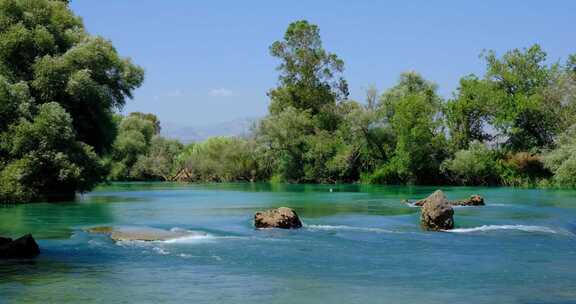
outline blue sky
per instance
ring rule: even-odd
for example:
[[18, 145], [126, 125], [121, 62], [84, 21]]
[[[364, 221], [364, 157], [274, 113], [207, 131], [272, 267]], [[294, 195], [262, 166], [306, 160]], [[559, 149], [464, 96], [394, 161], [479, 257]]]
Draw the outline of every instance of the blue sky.
[[195, 126], [266, 115], [268, 102], [266, 92], [276, 84], [277, 74], [274, 67], [279, 63], [267, 53], [269, 45], [282, 37], [287, 26], [292, 21], [304, 19], [319, 25], [325, 48], [341, 57], [346, 63], [345, 77], [349, 81], [352, 99], [363, 100], [366, 87], [373, 84], [382, 90], [393, 85], [402, 71], [415, 70], [439, 85], [439, 93], [448, 98], [457, 86], [459, 78], [470, 73], [483, 74], [484, 64], [478, 56], [483, 49], [492, 49], [501, 54], [508, 49], [525, 47], [539, 42], [548, 53], [550, 61], [557, 61], [576, 51], [574, 32], [576, 16], [576, 1], [424, 1], [356, 1], [294, 0], [290, 1], [182, 0], [72, 0], [72, 9], [83, 18], [89, 32], [111, 39], [121, 54], [130, 57], [147, 71], [145, 83], [136, 92], [134, 100], [129, 101], [125, 111], [143, 111], [157, 114], [163, 123]]

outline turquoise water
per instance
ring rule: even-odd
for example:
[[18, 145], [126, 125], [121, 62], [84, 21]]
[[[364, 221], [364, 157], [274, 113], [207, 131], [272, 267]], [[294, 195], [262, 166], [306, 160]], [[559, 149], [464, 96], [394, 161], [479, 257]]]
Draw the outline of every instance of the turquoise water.
[[[505, 188], [443, 188], [450, 199], [458, 199], [477, 193], [485, 197], [488, 206], [455, 208], [455, 232], [422, 232], [418, 224], [418, 209], [402, 205], [400, 200], [424, 197], [436, 188], [426, 187], [287, 185], [274, 186], [259, 184], [193, 185], [148, 183], [107, 185], [73, 203], [49, 204], [44, 203], [0, 208], [0, 235], [17, 236], [31, 231], [38, 240], [43, 254], [33, 261], [0, 261], [0, 303], [353, 303], [576, 303], [576, 190], [524, 190]], [[134, 242], [115, 243], [106, 236], [86, 233], [81, 229], [99, 225], [140, 226], [205, 232], [205, 236], [150, 243]], [[254, 211], [280, 206], [292, 207], [299, 213], [306, 227], [300, 230], [253, 230], [252, 219]]]

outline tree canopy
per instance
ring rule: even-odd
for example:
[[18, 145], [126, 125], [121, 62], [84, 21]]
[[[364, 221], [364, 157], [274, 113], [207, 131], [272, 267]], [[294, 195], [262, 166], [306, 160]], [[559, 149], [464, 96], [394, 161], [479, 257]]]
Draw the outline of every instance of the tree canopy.
[[[2, 199], [8, 201], [35, 200], [52, 197], [55, 190], [61, 196], [71, 197], [75, 191], [87, 191], [106, 175], [104, 171], [99, 169], [99, 158], [111, 150], [116, 134], [113, 113], [124, 106], [127, 98], [131, 98], [133, 90], [143, 82], [144, 72], [127, 58], [120, 57], [110, 42], [103, 38], [89, 35], [84, 29], [81, 19], [73, 14], [65, 1], [35, 0], [0, 0], [0, 118], [0, 137], [3, 143], [0, 151], [3, 186], [10, 182], [14, 189], [26, 189], [25, 194], [19, 200], [19, 190], [10, 191], [10, 187], [3, 187]], [[27, 174], [38, 174], [33, 179], [24, 178]], [[54, 172], [58, 178], [47, 172]]]
[[366, 102], [349, 99], [348, 85], [343, 76], [344, 61], [323, 47], [319, 27], [304, 20], [290, 23], [282, 39], [269, 46], [270, 55], [279, 60], [277, 86], [269, 91], [269, 114], [256, 123], [251, 134], [241, 137], [214, 137], [204, 142], [184, 144], [160, 135], [161, 123], [155, 114], [136, 112], [124, 116], [117, 114], [144, 79], [144, 70], [119, 55], [109, 40], [86, 33], [81, 20], [70, 11], [65, 0], [0, 0], [0, 202], [17, 202], [70, 198], [77, 192], [88, 191], [101, 181], [150, 180], [202, 182], [253, 181], [316, 183], [344, 183], [354, 182], [396, 184], [535, 185], [574, 186], [576, 182], [575, 140], [576, 114], [576, 54], [550, 65], [547, 55], [539, 45], [509, 51], [500, 56], [491, 50], [483, 53], [486, 69], [484, 75], [467, 75], [461, 78], [457, 90], [446, 100], [437, 93], [437, 85], [414, 71], [402, 73], [394, 87], [379, 91], [374, 85], [366, 89]]

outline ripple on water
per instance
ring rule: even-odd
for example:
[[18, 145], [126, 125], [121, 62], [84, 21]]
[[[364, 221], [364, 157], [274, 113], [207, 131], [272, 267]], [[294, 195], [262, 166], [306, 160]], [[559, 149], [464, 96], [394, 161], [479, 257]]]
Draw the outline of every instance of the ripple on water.
[[457, 233], [478, 233], [487, 232], [508, 230], [525, 232], [530, 233], [558, 234], [572, 235], [569, 231], [559, 230], [544, 226], [524, 225], [483, 225], [478, 227], [464, 228], [459, 228], [451, 230], [447, 230], [444, 232]]

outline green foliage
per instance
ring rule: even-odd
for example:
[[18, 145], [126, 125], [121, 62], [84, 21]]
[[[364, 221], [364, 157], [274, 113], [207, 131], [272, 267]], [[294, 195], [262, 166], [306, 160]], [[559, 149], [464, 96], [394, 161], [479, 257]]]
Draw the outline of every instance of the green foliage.
[[153, 115], [142, 115], [140, 112], [135, 114], [131, 114], [120, 121], [118, 128], [118, 135], [114, 143], [111, 155], [111, 170], [109, 178], [113, 180], [137, 180], [142, 178], [141, 174], [141, 168], [137, 174], [134, 167], [139, 158], [145, 155], [149, 152], [151, 141], [157, 129], [154, 123], [159, 120]]
[[418, 95], [425, 100], [426, 103], [435, 108], [439, 107], [441, 103], [441, 100], [436, 93], [437, 88], [436, 84], [428, 81], [416, 72], [405, 72], [400, 75], [399, 83], [393, 87], [384, 92], [381, 97], [379, 103], [379, 110], [387, 120], [392, 120], [395, 114], [397, 105], [403, 98], [413, 95]]
[[542, 156], [538, 154], [534, 154], [530, 152], [516, 152], [514, 153], [500, 153], [499, 157], [500, 173], [500, 184], [509, 186], [534, 187], [545, 184], [546, 180], [552, 176], [549, 170], [545, 168], [543, 161]]
[[118, 55], [111, 43], [103, 38], [90, 36], [84, 29], [81, 19], [75, 16], [67, 5], [67, 1], [31, 0], [0, 0], [0, 177], [2, 181], [0, 197], [3, 201], [21, 202], [45, 199], [72, 198], [76, 191], [82, 192], [90, 190], [105, 174], [99, 158], [109, 151], [116, 134], [113, 112], [124, 105], [126, 98], [132, 98], [132, 91], [143, 82], [143, 70]]
[[299, 182], [304, 176], [304, 154], [306, 153], [308, 137], [313, 134], [314, 129], [312, 117], [309, 111], [300, 111], [292, 107], [290, 107], [279, 113], [271, 115], [261, 122], [258, 131], [258, 141], [266, 150], [265, 158], [270, 167], [273, 168], [275, 174], [281, 176], [284, 181]]
[[556, 185], [563, 186], [576, 187], [576, 125], [569, 129], [559, 137], [558, 143], [558, 147], [545, 155], [544, 160], [545, 166], [554, 173], [553, 181]]
[[379, 96], [375, 87], [367, 89], [366, 105], [348, 99], [348, 86], [343, 77], [344, 61], [323, 48], [318, 27], [303, 20], [290, 23], [282, 40], [274, 42], [270, 48], [271, 55], [280, 60], [278, 86], [269, 91], [270, 114], [259, 122], [251, 138], [215, 138], [186, 146], [160, 136], [161, 124], [155, 115], [137, 112], [124, 117], [115, 114], [143, 81], [143, 70], [118, 54], [109, 40], [86, 34], [80, 19], [71, 12], [66, 1], [31, 0], [0, 0], [0, 201], [16, 202], [73, 197], [76, 191], [88, 191], [109, 172], [109, 180], [171, 180], [211, 182], [251, 181], [335, 183], [344, 182], [431, 184], [446, 183], [473, 185], [501, 184], [521, 186], [551, 183], [562, 186], [576, 186], [576, 130], [568, 128], [576, 123], [576, 55], [571, 55], [565, 63], [546, 65], [546, 53], [537, 45], [522, 50], [514, 49], [499, 57], [493, 52], [486, 53], [487, 71], [485, 77], [465, 76], [452, 99], [445, 102], [438, 96], [436, 85], [415, 72], [402, 73], [397, 84]]
[[76, 140], [71, 117], [58, 103], [48, 103], [40, 106], [37, 115], [31, 120], [22, 118], [19, 122], [11, 125], [8, 131], [10, 137], [3, 133], [1, 147], [7, 157], [6, 165], [0, 174], [0, 200], [4, 202], [15, 203], [44, 199], [68, 199], [74, 196], [76, 191], [84, 192], [91, 189], [95, 184], [101, 180], [103, 170], [93, 149], [85, 144]]
[[439, 119], [441, 100], [435, 92], [436, 86], [414, 72], [402, 74], [399, 84], [384, 93], [381, 99], [379, 111], [391, 125], [395, 140], [395, 148], [389, 160], [371, 176], [366, 177], [365, 180], [382, 183], [432, 183], [440, 179], [439, 167], [446, 154], [446, 140], [440, 127], [442, 123]]
[[91, 37], [84, 30], [81, 20], [72, 13], [64, 2], [41, 0], [36, 1], [14, 0], [1, 0], [0, 5], [0, 69], [10, 82], [15, 83], [21, 81], [27, 83], [36, 102], [40, 104], [56, 101], [72, 116], [74, 128], [79, 139], [93, 147], [99, 153], [106, 151], [114, 140], [113, 125], [111, 119], [113, 109], [118, 109], [124, 105], [126, 97], [132, 97], [132, 91], [143, 82], [143, 70], [131, 63], [129, 59], [120, 58], [109, 41], [99, 37]]
[[343, 73], [344, 65], [343, 61], [334, 54], [329, 53], [323, 49], [318, 27], [303, 20], [290, 23], [283, 40], [274, 42], [270, 48], [270, 53], [281, 60], [281, 64], [277, 68], [281, 73], [279, 79], [279, 87], [270, 91], [269, 96], [271, 100], [270, 110], [272, 114], [277, 114], [290, 106], [300, 110], [310, 110], [312, 115], [316, 115], [327, 106], [333, 106], [336, 101], [348, 98], [348, 87], [346, 82], [339, 74]]
[[8, 129], [10, 125], [18, 121], [19, 117], [31, 117], [34, 109], [33, 99], [31, 98], [29, 88], [23, 81], [16, 84], [10, 84], [5, 78], [0, 75], [0, 136], [8, 136], [8, 134], [2, 134]]
[[135, 112], [131, 112], [133, 113], [129, 113], [130, 117], [136, 117], [141, 119], [146, 120], [151, 122], [154, 128], [153, 129], [153, 133], [156, 134], [160, 134], [161, 130], [161, 125], [160, 121], [156, 115], [149, 113]]
[[254, 141], [233, 137], [213, 137], [204, 142], [192, 144], [185, 148], [179, 157], [180, 169], [189, 173], [188, 181], [217, 182], [244, 181], [254, 181], [262, 178], [259, 163], [257, 147]]
[[169, 181], [176, 173], [177, 168], [176, 159], [180, 154], [184, 147], [181, 143], [175, 140], [171, 140], [158, 136], [154, 136], [151, 141], [148, 153], [144, 155], [139, 156], [131, 171], [132, 178], [143, 180], [158, 180]]
[[489, 52], [485, 57], [488, 66], [486, 77], [487, 85], [491, 86], [495, 93], [491, 95], [494, 99], [493, 117], [494, 125], [507, 140], [507, 144], [513, 151], [525, 151], [534, 148], [543, 148], [550, 147], [553, 143], [554, 137], [559, 131], [558, 120], [554, 112], [546, 109], [556, 107], [560, 112], [563, 107], [561, 100], [546, 99], [543, 93], [551, 86], [553, 75], [557, 72], [558, 66], [549, 66], [545, 64], [546, 54], [537, 44], [531, 47], [523, 50], [515, 49], [506, 53], [499, 59], [494, 52]]
[[469, 144], [474, 141], [484, 141], [492, 139], [487, 130], [491, 121], [493, 110], [492, 101], [494, 98], [494, 91], [486, 82], [479, 79], [475, 75], [471, 75], [461, 79], [456, 98], [448, 101], [445, 107], [446, 122], [450, 132], [450, 141], [454, 150], [467, 149]]
[[449, 159], [443, 162], [441, 168], [444, 173], [448, 175], [453, 182], [464, 185], [494, 185], [500, 183], [500, 165], [498, 161], [496, 153], [481, 142], [475, 141], [470, 144], [468, 149], [456, 152], [453, 159]]
[[365, 107], [354, 101], [343, 102], [339, 106], [342, 117], [342, 121], [336, 134], [340, 137], [347, 146], [349, 165], [349, 170], [348, 178], [356, 180], [361, 172], [371, 171], [381, 165], [392, 156], [396, 143], [396, 139], [394, 131], [390, 123], [379, 115], [374, 104], [376, 99], [369, 96]]
[[74, 119], [74, 125], [81, 140], [95, 147], [97, 151], [102, 152], [109, 148], [114, 138], [112, 120], [112, 110], [121, 108], [125, 103], [125, 97], [132, 97], [131, 92], [143, 82], [143, 71], [128, 60], [119, 57], [110, 42], [100, 38], [87, 38], [80, 41], [71, 49], [60, 56], [44, 56], [34, 64], [34, 79], [31, 83], [33, 88], [40, 93], [36, 98], [40, 103], [54, 100], [58, 100]]

